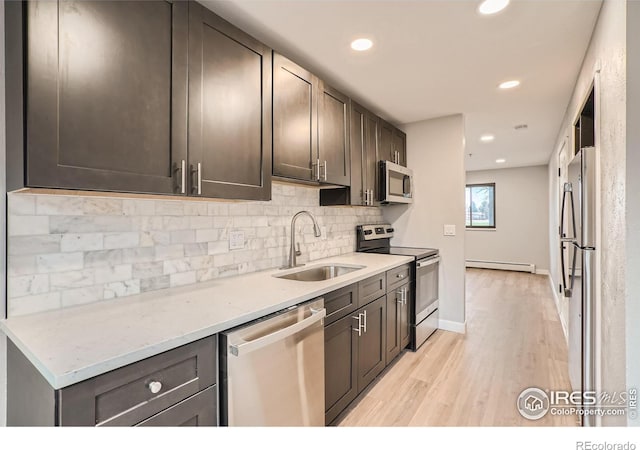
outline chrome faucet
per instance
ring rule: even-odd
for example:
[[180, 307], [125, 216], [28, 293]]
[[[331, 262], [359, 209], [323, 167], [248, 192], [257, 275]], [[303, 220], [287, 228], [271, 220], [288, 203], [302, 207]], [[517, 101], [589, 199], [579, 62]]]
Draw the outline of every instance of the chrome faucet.
[[297, 264], [297, 256], [301, 255], [300, 247], [298, 243], [296, 248], [295, 235], [295, 224], [298, 217], [302, 215], [307, 215], [313, 222], [314, 229], [314, 233], [315, 237], [321, 237], [321, 231], [319, 226], [315, 218], [309, 211], [304, 210], [295, 214], [292, 219], [291, 224], [290, 249], [289, 260], [288, 265], [281, 269], [287, 269], [302, 266], [305, 264]]

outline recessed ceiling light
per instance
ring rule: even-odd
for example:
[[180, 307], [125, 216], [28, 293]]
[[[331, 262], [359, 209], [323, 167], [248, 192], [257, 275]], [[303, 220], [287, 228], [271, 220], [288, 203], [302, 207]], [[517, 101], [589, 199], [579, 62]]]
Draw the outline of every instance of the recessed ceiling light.
[[509, 5], [510, 0], [484, 0], [478, 8], [479, 13], [485, 15], [489, 15], [497, 13], [501, 11]]
[[494, 140], [496, 136], [487, 134], [480, 137], [480, 140], [483, 142], [490, 142]]
[[506, 159], [505, 159], [499, 158], [501, 159], [496, 159], [496, 163], [501, 164], [505, 163], [506, 161]]
[[365, 38], [360, 38], [355, 40], [351, 43], [351, 47], [353, 50], [360, 51], [364, 51], [368, 50], [373, 46], [373, 42], [369, 39]]
[[511, 81], [506, 81], [500, 84], [499, 87], [501, 89], [509, 89], [514, 88], [520, 85], [520, 81], [516, 80], [509, 80]]

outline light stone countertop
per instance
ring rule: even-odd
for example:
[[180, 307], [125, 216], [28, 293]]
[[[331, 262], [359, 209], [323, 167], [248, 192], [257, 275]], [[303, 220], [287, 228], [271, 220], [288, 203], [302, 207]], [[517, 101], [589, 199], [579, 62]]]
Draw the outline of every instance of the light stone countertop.
[[362, 253], [351, 253], [311, 262], [305, 268], [332, 263], [346, 265], [365, 266], [365, 268], [326, 281], [308, 282], [280, 279], [272, 276], [288, 272], [276, 269], [228, 278], [224, 278], [189, 286], [173, 288], [58, 310], [6, 319], [0, 322], [0, 328], [34, 365], [53, 388], [59, 389], [194, 341], [223, 331], [308, 300], [412, 261], [410, 257]]

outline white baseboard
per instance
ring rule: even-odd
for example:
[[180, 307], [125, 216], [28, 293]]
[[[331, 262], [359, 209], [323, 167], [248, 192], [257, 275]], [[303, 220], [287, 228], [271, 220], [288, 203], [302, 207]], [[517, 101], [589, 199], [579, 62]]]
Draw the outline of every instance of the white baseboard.
[[561, 313], [560, 304], [560, 298], [555, 285], [554, 281], [549, 273], [547, 273], [550, 285], [551, 290], [554, 296], [554, 302], [556, 306], [557, 313], [561, 323], [565, 340], [568, 346], [568, 329], [564, 319]]
[[535, 264], [525, 263], [502, 262], [500, 261], [471, 260], [470, 259], [465, 261], [466, 267], [473, 268], [481, 268], [501, 270], [520, 271], [532, 273], [536, 273], [536, 268]]
[[545, 269], [537, 269], [536, 267], [536, 274], [541, 275], [545, 275], [550, 276], [550, 274], [549, 270]]
[[439, 329], [445, 330], [462, 334], [466, 334], [466, 322], [460, 322], [450, 321], [442, 319], [439, 319], [438, 323], [439, 325]]

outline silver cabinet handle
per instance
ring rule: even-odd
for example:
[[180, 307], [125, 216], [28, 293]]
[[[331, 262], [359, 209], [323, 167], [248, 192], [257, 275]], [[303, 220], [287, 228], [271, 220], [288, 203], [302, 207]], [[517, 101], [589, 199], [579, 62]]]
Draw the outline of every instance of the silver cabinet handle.
[[365, 334], [367, 331], [367, 311], [365, 310], [363, 311], [364, 319], [364, 328], [363, 330]]
[[229, 347], [230, 353], [236, 356], [240, 356], [240, 354], [247, 354], [273, 343], [284, 339], [295, 334], [300, 331], [324, 319], [326, 315], [326, 310], [324, 309], [318, 310], [310, 309], [311, 315], [303, 320], [292, 325], [261, 337], [238, 345], [230, 345]]
[[181, 160], [181, 193], [184, 194], [186, 193], [186, 162], [185, 160]]
[[367, 189], [363, 191], [364, 197], [364, 205], [367, 206], [369, 205], [369, 190]]
[[327, 162], [325, 159], [324, 164], [324, 177], [323, 175], [324, 181], [327, 181]]
[[352, 319], [357, 319], [358, 321], [358, 328], [352, 328], [353, 331], [357, 331], [359, 338], [362, 334], [362, 316], [363, 315], [359, 314], [356, 316], [352, 316]]
[[396, 292], [397, 296], [398, 294], [400, 295], [400, 299], [396, 301], [398, 302], [396, 303], [403, 304], [404, 294], [404, 290], [402, 289], [397, 291]]
[[202, 170], [200, 161], [197, 165], [197, 194], [200, 195], [201, 195], [202, 191]]
[[162, 389], [162, 383], [159, 381], [157, 381], [153, 380], [155, 381], [150, 381], [147, 386], [151, 393], [156, 394]]
[[407, 305], [407, 297], [408, 291], [406, 287], [403, 290], [403, 304]]
[[316, 161], [316, 180], [320, 181], [320, 161], [318, 158]]
[[404, 274], [400, 274], [400, 273], [396, 275], [397, 278], [402, 279], [403, 279], [405, 275]]

